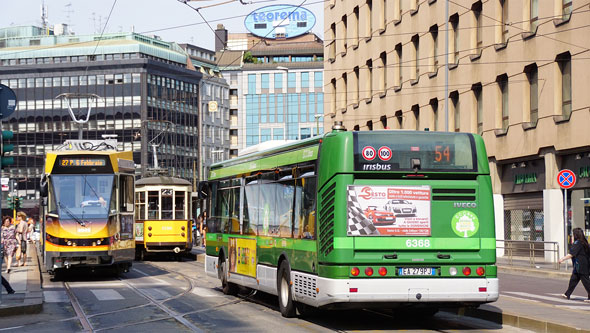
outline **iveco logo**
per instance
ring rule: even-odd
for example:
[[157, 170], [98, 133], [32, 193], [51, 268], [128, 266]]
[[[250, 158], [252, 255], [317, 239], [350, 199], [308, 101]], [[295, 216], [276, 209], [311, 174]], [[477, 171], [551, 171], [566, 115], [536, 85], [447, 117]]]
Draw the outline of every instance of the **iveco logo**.
[[478, 205], [474, 202], [454, 202], [453, 205], [456, 208], [476, 208], [477, 206]]

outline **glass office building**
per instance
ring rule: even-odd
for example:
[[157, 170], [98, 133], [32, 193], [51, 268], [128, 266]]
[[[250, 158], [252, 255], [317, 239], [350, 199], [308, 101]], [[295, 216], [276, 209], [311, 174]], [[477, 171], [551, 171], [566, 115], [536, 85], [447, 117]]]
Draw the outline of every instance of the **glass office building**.
[[[145, 174], [148, 169], [153, 167], [153, 154], [152, 145], [156, 145], [159, 166], [168, 170], [170, 175], [190, 179], [195, 175], [200, 164], [210, 163], [210, 157], [199, 155], [201, 91], [209, 91], [208, 100], [215, 99], [219, 107], [220, 119], [229, 119], [228, 86], [212, 65], [194, 59], [177, 44], [163, 41], [158, 38], [131, 33], [108, 34], [103, 36], [43, 35], [31, 35], [36, 29], [11, 28], [0, 29], [0, 52], [0, 82], [12, 88], [17, 95], [18, 103], [16, 112], [3, 120], [2, 129], [14, 131], [14, 165], [3, 170], [3, 177], [11, 179], [13, 193], [25, 198], [25, 205], [35, 205], [38, 194], [39, 178], [43, 170], [45, 152], [55, 149], [68, 139], [78, 139], [78, 125], [70, 118], [67, 102], [57, 96], [63, 93], [96, 94], [100, 97], [96, 100], [89, 98], [69, 98], [69, 105], [78, 118], [85, 118], [88, 108], [93, 107], [88, 121], [83, 127], [83, 139], [100, 140], [103, 134], [116, 134], [120, 149], [132, 150], [138, 174]], [[214, 150], [229, 149], [229, 121], [216, 120], [213, 114], [213, 121], [203, 121], [209, 125], [207, 132], [217, 133], [209, 143]], [[204, 115], [212, 119], [207, 109]]]

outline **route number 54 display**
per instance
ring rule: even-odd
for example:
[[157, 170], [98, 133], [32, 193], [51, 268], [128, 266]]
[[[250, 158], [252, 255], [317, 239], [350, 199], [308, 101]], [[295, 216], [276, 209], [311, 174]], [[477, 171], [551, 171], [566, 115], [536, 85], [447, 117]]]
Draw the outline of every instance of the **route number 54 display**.
[[430, 240], [428, 239], [410, 239], [406, 240], [406, 247], [413, 248], [431, 247], [430, 246]]

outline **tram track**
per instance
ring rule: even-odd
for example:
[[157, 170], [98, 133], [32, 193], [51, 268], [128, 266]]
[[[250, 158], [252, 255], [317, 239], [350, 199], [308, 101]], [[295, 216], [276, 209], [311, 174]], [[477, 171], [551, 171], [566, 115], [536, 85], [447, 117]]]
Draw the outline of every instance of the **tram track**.
[[93, 328], [87, 316], [83, 310], [77, 298], [73, 292], [68, 282], [63, 282], [66, 293], [79, 320], [83, 328], [84, 332], [94, 332]]

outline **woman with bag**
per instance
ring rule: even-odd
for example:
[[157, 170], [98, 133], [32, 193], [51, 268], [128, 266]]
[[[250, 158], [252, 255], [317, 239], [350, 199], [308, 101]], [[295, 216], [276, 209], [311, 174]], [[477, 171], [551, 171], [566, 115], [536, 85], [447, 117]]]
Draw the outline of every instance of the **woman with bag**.
[[2, 224], [2, 230], [1, 234], [4, 251], [4, 258], [7, 264], [7, 269], [6, 273], [10, 273], [12, 262], [12, 258], [14, 255], [17, 247], [17, 243], [15, 235], [15, 228], [12, 222], [12, 217], [4, 217]]
[[573, 270], [567, 291], [562, 296], [563, 298], [570, 299], [570, 297], [578, 283], [581, 280], [584, 287], [588, 295], [588, 299], [583, 301], [590, 303], [590, 247], [586, 238], [581, 228], [575, 228], [573, 231], [574, 239], [574, 243], [570, 249], [570, 253], [559, 260], [560, 263], [571, 258], [573, 262]]

